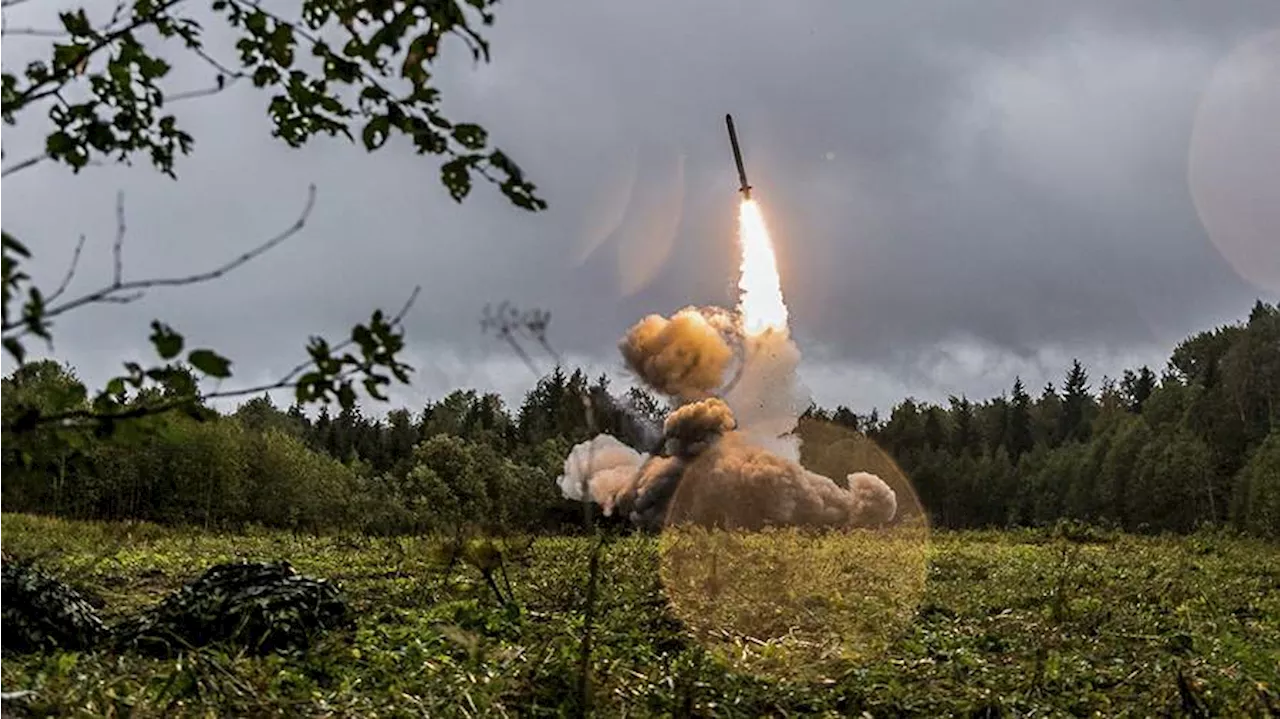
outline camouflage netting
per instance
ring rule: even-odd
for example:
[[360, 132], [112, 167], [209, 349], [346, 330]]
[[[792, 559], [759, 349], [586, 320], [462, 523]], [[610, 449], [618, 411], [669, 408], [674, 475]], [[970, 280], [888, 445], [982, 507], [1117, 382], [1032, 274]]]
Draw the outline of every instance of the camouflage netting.
[[96, 611], [80, 593], [28, 564], [14, 561], [4, 561], [2, 569], [2, 624], [0, 632], [4, 652], [28, 652], [60, 648], [78, 650], [92, 646], [105, 637], [106, 630]]
[[186, 648], [217, 642], [225, 642], [259, 654], [307, 647], [317, 632], [351, 625], [350, 613], [338, 589], [328, 582], [298, 575], [287, 562], [273, 563], [233, 563], [214, 566], [198, 579], [176, 591], [156, 606], [116, 627], [114, 640], [117, 647], [164, 655]]

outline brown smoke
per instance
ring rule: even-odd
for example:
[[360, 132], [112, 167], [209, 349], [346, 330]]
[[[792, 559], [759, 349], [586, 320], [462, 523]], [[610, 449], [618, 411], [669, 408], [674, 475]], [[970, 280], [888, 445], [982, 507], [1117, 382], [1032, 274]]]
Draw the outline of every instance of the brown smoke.
[[891, 519], [896, 508], [896, 499], [891, 489], [876, 476], [864, 473], [850, 476], [851, 488], [847, 491], [828, 478], [806, 470], [798, 464], [752, 445], [738, 432], [728, 433], [689, 464], [671, 500], [666, 520], [670, 524], [693, 523], [703, 526], [751, 530], [772, 526], [849, 527], [881, 525]]
[[795, 375], [801, 354], [786, 331], [771, 331], [761, 335], [744, 335], [737, 316], [718, 308], [685, 307], [669, 319], [652, 314], [633, 326], [618, 346], [627, 364], [643, 382], [680, 404], [663, 423], [663, 447], [651, 449], [657, 456], [639, 453], [606, 434], [574, 447], [558, 482], [565, 497], [598, 503], [606, 515], [619, 512], [643, 527], [658, 528], [668, 523], [694, 522], [700, 525], [749, 530], [772, 526], [846, 527], [880, 526], [892, 520], [896, 512], [896, 493], [876, 475], [863, 472], [848, 475], [848, 489], [799, 465], [799, 439], [794, 433], [807, 393]]
[[670, 453], [686, 457], [696, 455], [706, 448], [706, 443], [735, 428], [736, 424], [733, 413], [723, 400], [716, 398], [710, 398], [676, 408], [667, 418], [664, 424], [664, 435], [670, 442]]
[[678, 312], [670, 319], [657, 315], [649, 315], [632, 327], [620, 343], [619, 348], [628, 366], [648, 385], [661, 393], [686, 401], [701, 399], [710, 396], [723, 382], [726, 370], [735, 355], [721, 330], [725, 320], [714, 315], [710, 318], [697, 308], [689, 307]]

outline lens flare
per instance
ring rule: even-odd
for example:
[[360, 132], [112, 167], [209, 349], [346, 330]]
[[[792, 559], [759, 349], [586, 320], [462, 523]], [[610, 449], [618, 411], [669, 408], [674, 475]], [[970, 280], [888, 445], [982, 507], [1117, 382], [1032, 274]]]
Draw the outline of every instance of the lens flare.
[[742, 259], [739, 283], [739, 310], [742, 316], [745, 332], [752, 337], [770, 331], [785, 331], [788, 323], [788, 311], [783, 298], [774, 250], [763, 216], [755, 200], [745, 199], [740, 203], [739, 218], [739, 234], [742, 251]]

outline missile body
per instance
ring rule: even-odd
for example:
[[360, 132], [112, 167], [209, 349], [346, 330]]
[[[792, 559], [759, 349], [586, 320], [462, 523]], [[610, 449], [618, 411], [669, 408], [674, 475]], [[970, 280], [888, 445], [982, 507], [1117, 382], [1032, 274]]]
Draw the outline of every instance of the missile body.
[[747, 180], [743, 161], [733, 121], [731, 115], [726, 114], [726, 122], [740, 182], [740, 189], [745, 199], [751, 199], [751, 187]]

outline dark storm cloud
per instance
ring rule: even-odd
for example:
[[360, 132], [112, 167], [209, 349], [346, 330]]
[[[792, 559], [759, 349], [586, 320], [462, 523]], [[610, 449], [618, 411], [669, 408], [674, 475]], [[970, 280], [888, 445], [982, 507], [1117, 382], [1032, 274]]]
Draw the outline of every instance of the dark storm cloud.
[[[425, 289], [408, 325], [419, 374], [414, 400], [462, 382], [516, 391], [530, 379], [501, 346], [479, 334], [479, 309], [501, 298], [550, 309], [556, 347], [608, 369], [620, 364], [612, 352], [620, 332], [646, 314], [733, 300], [735, 179], [721, 120], [727, 110], [737, 117], [750, 173], [779, 247], [785, 290], [819, 400], [884, 405], [899, 395], [1000, 391], [1016, 373], [1055, 378], [1074, 353], [1114, 370], [1131, 360], [1156, 361], [1186, 333], [1242, 316], [1259, 291], [1236, 277], [1201, 229], [1186, 189], [1187, 150], [1196, 102], [1215, 63], [1247, 36], [1280, 23], [1280, 7], [1270, 0], [1210, 3], [1129, 2], [745, 3], [721, 0], [695, 3], [534, 3], [499, 6], [491, 65], [475, 67], [460, 55], [440, 72], [450, 116], [481, 121], [538, 183], [552, 209], [534, 216], [511, 207], [487, 185], [456, 206], [439, 187], [437, 164], [400, 147], [373, 156], [327, 141], [293, 152], [267, 137], [264, 96], [247, 87], [182, 108], [198, 147], [173, 184], [144, 169], [91, 168], [73, 182], [61, 168], [36, 167], [5, 182], [6, 229], [21, 233], [40, 254], [39, 277], [55, 280], [79, 233], [90, 234], [83, 281], [107, 278], [115, 192], [125, 189], [129, 211], [128, 271], [154, 273], [206, 267], [289, 225], [310, 181], [319, 185], [319, 204], [303, 235], [216, 286], [158, 294], [133, 306], [96, 308], [64, 323], [57, 349], [92, 378], [102, 378], [116, 356], [144, 343], [146, 322], [158, 315], [233, 356], [251, 377], [292, 367], [309, 333], [340, 332], [377, 305], [394, 309], [417, 283]], [[6, 163], [39, 146], [36, 132], [6, 131]], [[6, 40], [5, 66], [22, 59]], [[200, 68], [179, 68], [196, 86]]]

